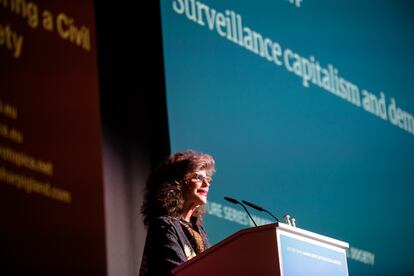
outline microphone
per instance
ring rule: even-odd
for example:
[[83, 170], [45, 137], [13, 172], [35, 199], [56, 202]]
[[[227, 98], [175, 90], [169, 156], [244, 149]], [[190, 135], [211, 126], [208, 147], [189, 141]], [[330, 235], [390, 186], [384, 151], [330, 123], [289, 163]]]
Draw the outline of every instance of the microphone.
[[244, 209], [248, 215], [251, 220], [252, 220], [253, 224], [257, 227], [257, 225], [249, 212], [245, 206], [241, 202], [236, 199], [228, 197], [224, 197], [224, 199], [234, 204], [240, 204]]
[[280, 222], [278, 218], [268, 211], [262, 207], [258, 205], [251, 202], [245, 201], [247, 200], [242, 200], [243, 203], [259, 211], [268, 213], [270, 215], [278, 222]]

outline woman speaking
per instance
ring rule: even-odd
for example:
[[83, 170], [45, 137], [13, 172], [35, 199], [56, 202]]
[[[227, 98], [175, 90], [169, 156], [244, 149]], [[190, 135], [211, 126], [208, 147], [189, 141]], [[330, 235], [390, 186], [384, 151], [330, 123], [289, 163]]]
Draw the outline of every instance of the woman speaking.
[[170, 156], [154, 169], [147, 180], [144, 201], [141, 211], [144, 218], [144, 223], [147, 229], [147, 234], [140, 271], [140, 275], [172, 275], [170, 270], [205, 250], [209, 246], [208, 239], [202, 224], [202, 218], [214, 171], [215, 161], [210, 155], [193, 151], [183, 151]]

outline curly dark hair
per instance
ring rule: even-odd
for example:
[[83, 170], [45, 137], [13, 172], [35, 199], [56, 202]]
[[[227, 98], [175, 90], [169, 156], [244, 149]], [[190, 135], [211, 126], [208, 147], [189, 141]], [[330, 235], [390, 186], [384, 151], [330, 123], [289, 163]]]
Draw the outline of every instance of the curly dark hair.
[[[211, 177], [215, 170], [215, 161], [209, 154], [188, 150], [189, 151], [179, 152], [166, 158], [152, 171], [147, 180], [143, 204], [141, 208], [141, 212], [144, 217], [144, 225], [149, 226], [157, 217], [166, 216], [179, 217], [182, 213], [184, 202], [183, 194], [184, 188], [187, 182], [186, 177], [192, 173], [201, 170], [206, 170], [206, 174]], [[193, 214], [197, 221], [201, 223], [201, 219], [204, 212], [203, 206], [200, 206]]]

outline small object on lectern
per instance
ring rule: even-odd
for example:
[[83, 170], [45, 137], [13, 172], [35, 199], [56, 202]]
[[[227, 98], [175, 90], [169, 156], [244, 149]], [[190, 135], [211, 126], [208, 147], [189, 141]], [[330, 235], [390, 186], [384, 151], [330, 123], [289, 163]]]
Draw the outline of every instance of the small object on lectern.
[[289, 216], [288, 214], [284, 216], [285, 221], [288, 225], [292, 226], [290, 218], [290, 214]]

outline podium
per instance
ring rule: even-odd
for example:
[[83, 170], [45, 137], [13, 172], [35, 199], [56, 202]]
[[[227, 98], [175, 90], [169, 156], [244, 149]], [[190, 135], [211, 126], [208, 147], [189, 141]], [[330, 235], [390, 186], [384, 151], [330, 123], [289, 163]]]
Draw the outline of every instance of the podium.
[[213, 246], [195, 257], [172, 270], [173, 274], [178, 276], [203, 275], [266, 275], [298, 276], [305, 275], [348, 276], [346, 250], [349, 246], [348, 243], [308, 231], [282, 223], [275, 223], [257, 227], [245, 229], [239, 231]]

